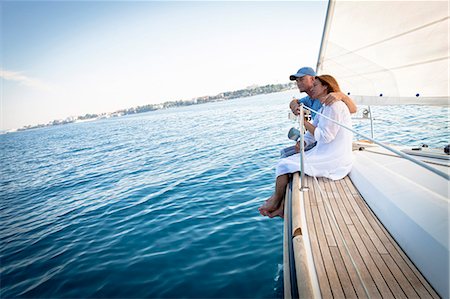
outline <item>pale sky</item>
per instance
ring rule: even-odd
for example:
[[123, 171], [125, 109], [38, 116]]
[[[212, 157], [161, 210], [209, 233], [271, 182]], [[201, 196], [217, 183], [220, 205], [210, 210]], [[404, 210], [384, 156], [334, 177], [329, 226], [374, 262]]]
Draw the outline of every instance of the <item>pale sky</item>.
[[1, 24], [0, 64], [1, 90], [1, 113], [0, 130], [7, 130], [88, 113], [112, 112], [120, 109], [175, 100], [188, 100], [194, 97], [241, 89], [253, 85], [287, 83], [290, 75], [303, 65], [315, 68], [318, 55], [327, 5], [327, 1], [251, 2], [231, 1], [227, 2], [147, 1], [132, 2], [118, 1], [4, 1], [0, 2]]

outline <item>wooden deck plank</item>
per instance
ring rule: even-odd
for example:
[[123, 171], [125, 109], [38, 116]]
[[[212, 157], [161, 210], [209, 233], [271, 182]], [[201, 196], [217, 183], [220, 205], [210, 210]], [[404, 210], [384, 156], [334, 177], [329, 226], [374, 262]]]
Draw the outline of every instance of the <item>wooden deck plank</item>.
[[[312, 207], [317, 207], [317, 204], [314, 192], [304, 192], [304, 202], [306, 218], [309, 236], [317, 277], [322, 298], [332, 298], [331, 286], [330, 286], [324, 265], [321, 253], [313, 217], [312, 212]], [[312, 178], [307, 176], [307, 182], [308, 186], [312, 186]], [[309, 190], [313, 190], [312, 188]]]
[[[342, 193], [341, 200], [347, 211], [353, 210], [354, 219], [352, 218], [356, 231], [354, 234], [355, 237], [359, 237], [365, 246], [365, 248], [372, 258], [374, 265], [381, 274], [386, 283], [393, 294], [395, 298], [404, 298], [405, 294], [402, 287], [398, 284], [397, 279], [391, 272], [390, 266], [386, 264], [384, 259], [381, 257], [380, 252], [387, 254], [387, 250], [380, 241], [367, 220], [360, 207], [355, 200], [349, 200], [349, 197]], [[406, 288], [411, 287], [408, 285], [403, 286]], [[400, 281], [403, 277], [399, 277]]]
[[362, 212], [369, 207], [360, 206], [354, 201], [349, 201], [347, 197], [343, 200], [356, 211], [359, 218], [354, 220], [355, 226], [362, 238], [378, 267], [382, 273], [391, 290], [394, 292], [395, 296], [400, 298], [405, 296], [417, 298], [418, 294], [414, 290], [412, 286], [395, 263], [390, 262], [394, 260], [391, 259], [386, 248], [378, 237], [373, 227], [369, 223], [366, 217], [367, 214]]
[[[370, 224], [367, 218], [367, 214], [363, 213], [362, 208], [356, 203], [359, 201], [354, 198], [355, 195], [352, 191], [351, 193], [345, 180], [341, 180], [338, 184], [342, 189], [343, 193], [341, 198], [345, 207], [347, 211], [353, 215], [351, 219], [357, 219], [361, 222], [363, 226], [367, 228], [371, 228], [371, 233], [368, 234], [380, 254], [387, 254], [388, 252], [386, 248], [383, 243], [376, 234], [372, 234], [374, 228]], [[360, 197], [360, 195], [357, 196]]]
[[348, 227], [351, 235], [357, 247], [359, 252], [372, 276], [376, 285], [383, 297], [387, 297], [391, 298], [395, 297], [391, 291], [385, 278], [381, 272], [378, 268], [376, 263], [373, 259], [366, 247], [366, 245], [359, 235], [354, 225], [349, 225]]
[[401, 270], [389, 254], [383, 254], [382, 257], [388, 267], [401, 287], [407, 298], [419, 298], [418, 294], [408, 280]]
[[[334, 297], [343, 298], [344, 296], [337, 272], [335, 268], [331, 253], [329, 249], [329, 245], [326, 236], [323, 225], [323, 220], [320, 214], [319, 207], [322, 203], [318, 203], [318, 206], [312, 208], [313, 219], [318, 239], [318, 242], [324, 265], [326, 272], [327, 277]], [[320, 286], [320, 280], [319, 283]]]
[[[372, 247], [371, 254], [376, 256], [378, 266], [383, 268], [382, 273], [387, 272], [388, 279], [386, 281], [391, 282], [390, 287], [399, 293], [395, 295], [399, 297], [403, 296], [403, 291], [407, 296], [416, 298], [418, 295], [413, 289], [411, 285], [395, 263], [386, 262], [388, 254], [388, 251], [384, 245], [385, 243], [390, 244], [390, 241], [382, 241], [378, 236], [381, 228], [378, 224], [374, 227], [370, 220], [376, 215], [368, 215], [366, 210], [370, 209], [361, 201], [359, 204], [358, 201], [352, 201], [351, 197], [343, 196], [344, 204], [347, 210], [352, 210], [354, 209], [358, 211], [355, 215], [360, 215], [357, 219], [362, 220], [359, 224], [355, 221], [360, 232], [364, 237], [364, 242], [369, 245], [368, 236], [380, 255], [379, 257]], [[351, 195], [347, 186], [346, 191], [344, 191], [347, 195]], [[361, 224], [366, 231], [361, 233]], [[397, 285], [398, 283], [402, 291], [400, 293]], [[339, 184], [346, 184], [343, 179]], [[393, 278], [398, 282], [393, 282]], [[390, 273], [385, 270], [389, 269]], [[361, 217], [362, 214], [365, 217]], [[380, 256], [383, 260], [381, 261]], [[350, 196], [355, 196], [354, 194]], [[378, 230], [378, 233], [375, 231]]]
[[[331, 205], [335, 217], [343, 237], [337, 237], [340, 251], [345, 263], [346, 268], [351, 278], [354, 287], [360, 297], [363, 298], [367, 296], [366, 291], [371, 298], [381, 298], [381, 295], [370, 272], [355, 243], [353, 240], [347, 225], [343, 219], [342, 214], [338, 207], [336, 206], [337, 202], [333, 201]], [[334, 230], [338, 236], [337, 228], [335, 226]], [[350, 255], [354, 260], [350, 259]], [[344, 244], [345, 240], [346, 247]], [[365, 285], [366, 290], [364, 288]]]
[[[325, 208], [324, 201], [329, 200], [328, 198], [323, 198], [322, 194], [320, 194], [320, 189], [316, 189], [319, 191], [317, 203], [318, 203], [318, 210], [321, 216], [322, 221], [322, 225], [328, 244], [328, 246], [337, 246], [336, 241], [333, 234], [329, 220], [326, 213]], [[318, 180], [321, 185], [323, 184], [323, 180], [324, 179], [320, 178]], [[326, 197], [327, 195], [328, 194], [323, 195]]]
[[[343, 273], [347, 272], [356, 293], [359, 298], [366, 298], [370, 293], [372, 297], [379, 297], [381, 296], [372, 278], [367, 271], [363, 273], [363, 277], [359, 276], [354, 264], [360, 265], [356, 268], [364, 268], [365, 266], [363, 260], [358, 257], [356, 261], [352, 261], [350, 255], [355, 256], [359, 254], [354, 243], [348, 244], [346, 241], [347, 248], [344, 244], [344, 240], [340, 237], [336, 237], [340, 254], [342, 259], [344, 268], [338, 272]], [[344, 217], [336, 208], [336, 200], [331, 202], [331, 206], [335, 213], [334, 215], [342, 234], [347, 235], [347, 239], [349, 239], [349, 233], [345, 226], [352, 223], [346, 223], [351, 217]], [[337, 230], [338, 228], [334, 226], [333, 230], [336, 236], [341, 235]], [[363, 281], [369, 290], [364, 290]], [[339, 193], [334, 193], [336, 197], [339, 197]]]
[[[326, 237], [324, 229], [324, 223], [322, 218], [320, 214], [320, 209], [323, 208], [323, 200], [319, 191], [316, 187], [314, 190], [313, 188], [314, 197], [316, 201], [317, 205], [312, 208], [312, 212], [313, 218], [318, 244], [323, 264], [323, 265], [330, 290], [330, 296], [328, 297], [322, 294], [322, 298], [335, 298], [338, 296], [340, 299], [344, 294], [342, 288], [339, 281], [338, 274], [335, 268], [329, 249], [329, 243]], [[319, 286], [321, 283], [319, 280]], [[315, 184], [314, 180], [312, 183]], [[321, 291], [322, 293], [322, 286]]]
[[339, 274], [339, 278], [345, 295], [345, 298], [358, 298], [354, 287], [348, 272], [347, 271], [342, 258], [341, 253], [338, 247], [330, 247], [330, 251], [337, 270], [338, 269]]
[[[322, 298], [366, 298], [367, 296], [375, 298], [438, 298], [438, 296], [379, 221], [364, 201], [348, 177], [336, 182], [322, 178], [316, 179], [306, 176], [307, 184], [311, 190], [303, 193], [306, 221], [313, 257]], [[317, 187], [318, 183], [322, 191]]]
[[[364, 201], [357, 201], [358, 205], [367, 208], [362, 210], [366, 214], [366, 218], [370, 220], [371, 226], [375, 228], [376, 233], [388, 250], [396, 264], [397, 264], [409, 281], [421, 298], [440, 298], [435, 291], [421, 274], [388, 232], [384, 228], [379, 220]], [[347, 176], [346, 182], [355, 197], [360, 195], [349, 178]]]
[[[345, 177], [345, 183], [352, 194], [357, 204], [360, 208], [377, 236], [383, 244], [391, 256], [396, 265], [392, 264], [393, 267], [397, 266], [401, 271], [408, 281], [414, 288], [415, 292], [417, 292], [420, 298], [439, 298], [439, 296], [417, 269], [393, 238], [386, 230], [378, 219], [367, 205], [362, 199], [359, 193], [353, 185], [349, 177]], [[402, 280], [402, 278], [398, 278], [398, 280]]]
[[[342, 195], [346, 195], [343, 190], [341, 184], [335, 183], [331, 184], [330, 184], [332, 189], [337, 191], [337, 195], [335, 199], [337, 201], [341, 200]], [[343, 213], [342, 215], [345, 222], [347, 225], [353, 224], [352, 219], [355, 215], [354, 211], [352, 209], [350, 210], [347, 209], [347, 213]], [[339, 183], [341, 182], [339, 181], [338, 181]]]
[[[341, 196], [342, 204], [346, 203], [350, 205], [342, 210], [353, 209], [355, 217], [352, 220], [355, 228], [357, 232], [354, 234], [359, 236], [365, 246], [365, 248], [371, 256], [374, 263], [382, 275], [385, 281], [396, 298], [405, 298], [405, 293], [398, 283], [397, 278], [393, 275], [389, 266], [381, 256], [379, 250], [381, 247], [382, 252], [388, 254], [384, 246], [382, 246], [381, 242], [377, 237], [373, 229], [370, 225], [359, 207], [355, 201], [348, 202], [348, 198], [345, 196]], [[405, 285], [406, 288], [412, 288], [408, 285]], [[401, 275], [398, 279], [402, 279]], [[414, 297], [418, 297], [416, 293]]]
[[[355, 289], [361, 289], [361, 282], [357, 275], [353, 275], [353, 282], [350, 277], [350, 273], [353, 267], [346, 268], [342, 255], [343, 252], [346, 256], [345, 248], [342, 241], [338, 230], [340, 225], [347, 225], [341, 219], [337, 220], [334, 214], [332, 215], [329, 213], [324, 213], [324, 217], [327, 217], [332, 229], [333, 234], [335, 237], [336, 246], [331, 246], [329, 247], [333, 258], [334, 263], [338, 273], [339, 279], [341, 283], [346, 298], [353, 298], [357, 297]], [[329, 180], [325, 180], [321, 179], [323, 180], [319, 180], [320, 184], [324, 186], [325, 192], [324, 196], [330, 205], [336, 204], [336, 200], [339, 196], [339, 193], [332, 189], [330, 183], [329, 185]], [[326, 211], [330, 212], [329, 210], [331, 207], [324, 201], [325, 207], [324, 212]], [[335, 223], [339, 221], [339, 224]], [[364, 289], [361, 290], [364, 292]]]

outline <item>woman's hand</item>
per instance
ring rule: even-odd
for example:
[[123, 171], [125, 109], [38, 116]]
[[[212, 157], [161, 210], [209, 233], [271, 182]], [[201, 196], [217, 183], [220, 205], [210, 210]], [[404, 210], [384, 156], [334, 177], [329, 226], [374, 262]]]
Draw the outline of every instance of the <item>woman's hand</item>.
[[300, 141], [297, 141], [295, 147], [296, 154], [297, 153], [301, 152], [300, 151]]
[[331, 105], [337, 101], [343, 101], [347, 106], [351, 114], [352, 113], [356, 113], [357, 111], [357, 107], [353, 100], [342, 92], [332, 92], [325, 96], [324, 100], [322, 101], [324, 105], [330, 106]]
[[329, 106], [338, 101], [342, 100], [343, 96], [342, 96], [343, 94], [339, 92], [332, 92], [325, 96], [325, 97], [323, 101], [323, 104]]
[[[295, 144], [295, 149], [296, 153], [299, 153], [300, 151], [300, 141], [297, 141], [296, 146]], [[306, 146], [306, 142], [304, 142], [304, 148]]]

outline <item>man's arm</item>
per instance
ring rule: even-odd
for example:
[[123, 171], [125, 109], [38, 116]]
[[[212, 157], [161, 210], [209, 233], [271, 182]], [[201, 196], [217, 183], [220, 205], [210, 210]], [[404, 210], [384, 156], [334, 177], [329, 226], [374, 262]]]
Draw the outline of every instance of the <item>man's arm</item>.
[[357, 107], [353, 100], [342, 92], [331, 92], [326, 98], [324, 102], [325, 105], [330, 105], [335, 102], [341, 100], [346, 104], [349, 110], [352, 114], [357, 112]]

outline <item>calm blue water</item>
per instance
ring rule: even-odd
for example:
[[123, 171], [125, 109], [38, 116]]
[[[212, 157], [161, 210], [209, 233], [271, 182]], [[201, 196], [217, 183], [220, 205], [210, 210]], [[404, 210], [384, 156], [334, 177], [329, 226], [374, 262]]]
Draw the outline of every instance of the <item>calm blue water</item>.
[[[280, 219], [270, 220], [259, 215], [257, 208], [273, 191], [274, 167], [281, 147], [292, 145], [285, 135], [293, 123], [287, 119], [287, 104], [295, 91], [159, 111], [125, 117], [45, 128], [0, 136], [1, 175], [0, 179], [1, 281], [1, 297], [76, 298], [80, 297], [153, 298], [265, 298], [282, 297], [282, 223]], [[449, 142], [448, 127], [449, 108], [409, 107], [374, 108], [374, 116], [383, 120], [377, 121], [375, 138], [415, 146], [425, 143], [431, 146], [444, 146]], [[369, 135], [368, 122], [355, 122], [355, 126]]]

